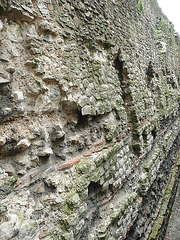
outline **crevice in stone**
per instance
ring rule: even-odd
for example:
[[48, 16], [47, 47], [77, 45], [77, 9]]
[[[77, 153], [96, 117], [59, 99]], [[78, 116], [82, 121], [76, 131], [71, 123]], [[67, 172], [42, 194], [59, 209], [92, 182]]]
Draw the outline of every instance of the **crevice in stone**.
[[153, 85], [152, 80], [154, 77], [154, 71], [152, 62], [150, 61], [146, 72], [146, 76], [147, 86], [150, 88], [152, 88], [152, 83]]
[[47, 164], [49, 160], [49, 156], [39, 156], [39, 163], [40, 165], [45, 164]]
[[100, 217], [99, 208], [99, 204], [98, 204], [100, 200], [100, 187], [98, 183], [92, 182], [91, 182], [88, 187], [88, 197], [86, 203], [87, 201], [87, 209], [86, 213], [85, 224], [83, 230], [81, 234], [81, 236], [77, 237], [76, 240], [87, 240], [88, 238], [89, 233], [90, 233], [92, 228], [93, 228]]
[[46, 194], [47, 193], [56, 193], [57, 192], [57, 188], [51, 184], [51, 185], [44, 181], [44, 186]]
[[156, 128], [154, 128], [151, 132], [152, 135], [154, 139], [156, 138], [157, 134]]
[[77, 121], [76, 129], [81, 129], [87, 127], [89, 121], [89, 117], [90, 116], [86, 115], [83, 116], [79, 110], [78, 117], [78, 123]]
[[117, 56], [114, 61], [114, 66], [117, 72], [119, 80], [121, 84], [122, 93], [122, 97], [124, 102], [124, 107], [126, 111], [128, 120], [128, 123], [131, 127], [132, 135], [133, 139], [132, 148], [134, 152], [137, 156], [139, 156], [141, 151], [140, 146], [140, 136], [137, 130], [138, 124], [138, 120], [136, 115], [136, 111], [133, 108], [133, 101], [131, 93], [131, 90], [128, 83], [128, 74], [127, 69], [122, 65], [125, 63], [119, 60], [119, 56]]
[[142, 134], [143, 140], [145, 145], [146, 143], [147, 145], [147, 132], [146, 134], [145, 129]]

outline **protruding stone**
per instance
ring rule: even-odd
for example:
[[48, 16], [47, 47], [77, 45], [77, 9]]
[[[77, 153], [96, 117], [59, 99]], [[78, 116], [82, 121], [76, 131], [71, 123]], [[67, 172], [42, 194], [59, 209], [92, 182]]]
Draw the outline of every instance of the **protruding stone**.
[[60, 139], [64, 137], [65, 133], [62, 129], [61, 125], [59, 124], [55, 125], [52, 129], [51, 134], [51, 141], [55, 141], [56, 139]]
[[43, 157], [52, 155], [53, 153], [52, 149], [49, 147], [45, 147], [43, 150], [38, 153], [38, 156]]
[[4, 108], [2, 110], [3, 115], [6, 116], [11, 114], [12, 113], [12, 109], [8, 107]]
[[0, 146], [3, 146], [6, 142], [6, 136], [1, 136], [0, 139]]
[[32, 95], [38, 95], [47, 91], [48, 90], [44, 84], [40, 81], [36, 79], [37, 80], [32, 81], [27, 84], [27, 92]]
[[21, 91], [18, 91], [14, 92], [14, 98], [15, 102], [22, 102], [24, 100], [23, 93]]
[[90, 115], [91, 113], [91, 106], [84, 106], [82, 109], [82, 115]]
[[11, 66], [10, 66], [5, 70], [11, 74], [13, 74], [15, 72], [15, 68]]
[[20, 229], [19, 235], [19, 239], [25, 239], [23, 240], [28, 239], [26, 240], [31, 239], [35, 239], [35, 237], [38, 231], [39, 230], [37, 221], [30, 219], [28, 219], [24, 221], [23, 222]]
[[2, 78], [1, 76], [0, 79], [0, 84], [9, 83], [10, 81], [10, 80]]
[[22, 170], [24, 169], [20, 170], [19, 170], [17, 174], [21, 176], [24, 176], [26, 174], [26, 170]]
[[24, 139], [20, 140], [17, 144], [17, 148], [23, 150], [25, 150], [31, 145], [28, 139]]
[[13, 166], [12, 165], [8, 163], [8, 164], [5, 165], [5, 172], [9, 174], [7, 175], [11, 175], [11, 176], [15, 174], [15, 170]]
[[3, 23], [0, 19], [0, 31], [2, 31], [3, 27]]

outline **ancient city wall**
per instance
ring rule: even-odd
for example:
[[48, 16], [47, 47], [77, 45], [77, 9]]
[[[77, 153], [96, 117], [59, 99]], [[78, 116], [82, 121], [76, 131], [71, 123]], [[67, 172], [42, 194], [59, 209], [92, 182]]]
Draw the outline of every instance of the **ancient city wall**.
[[166, 224], [179, 179], [179, 119], [180, 39], [173, 27], [154, 0], [0, 0], [0, 240], [56, 240], [108, 240], [163, 239]]

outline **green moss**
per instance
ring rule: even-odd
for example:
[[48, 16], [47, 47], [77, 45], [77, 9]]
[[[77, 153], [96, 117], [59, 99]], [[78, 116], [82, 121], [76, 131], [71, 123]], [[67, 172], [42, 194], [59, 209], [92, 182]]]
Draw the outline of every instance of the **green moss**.
[[20, 226], [22, 226], [24, 219], [22, 216], [21, 212], [20, 211], [19, 211], [12, 212], [18, 216], [20, 222]]
[[82, 177], [81, 175], [77, 181], [77, 183], [76, 187], [78, 194], [80, 192], [84, 192], [87, 188], [90, 182], [88, 179], [87, 175], [82, 175]]
[[153, 161], [151, 159], [145, 166], [144, 168], [146, 172], [149, 172], [151, 168], [153, 165]]
[[87, 174], [92, 172], [95, 171], [96, 167], [95, 163], [91, 161], [90, 160], [89, 158], [85, 158], [81, 160], [77, 165], [77, 172], [81, 174], [87, 173]]
[[66, 201], [61, 207], [61, 212], [64, 214], [69, 215], [73, 212], [72, 211], [69, 207]]
[[141, 0], [138, 0], [138, 4], [137, 2], [138, 6], [138, 7], [142, 15], [144, 12], [144, 11]]
[[105, 124], [103, 131], [104, 129], [104, 135], [106, 140], [108, 141], [112, 141], [116, 130], [116, 125], [114, 124], [107, 124], [106, 126]]
[[102, 234], [99, 234], [98, 237], [99, 240], [105, 240], [107, 235], [106, 233]]
[[15, 185], [16, 181], [17, 183], [18, 177], [16, 176], [6, 176], [3, 180], [3, 190], [5, 194], [9, 194], [13, 189]]
[[67, 207], [68, 205], [69, 209], [73, 210], [75, 208], [79, 207], [80, 203], [80, 199], [79, 196], [75, 190], [73, 189], [68, 195], [66, 199]]

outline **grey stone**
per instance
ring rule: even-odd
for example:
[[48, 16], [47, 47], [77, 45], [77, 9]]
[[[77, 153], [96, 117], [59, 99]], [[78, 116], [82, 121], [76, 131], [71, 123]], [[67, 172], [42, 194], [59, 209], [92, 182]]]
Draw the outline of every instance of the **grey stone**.
[[28, 219], [30, 220], [27, 220], [23, 221], [23, 222], [20, 228], [19, 234], [19, 238], [22, 239], [30, 240], [34, 239], [39, 230], [39, 228], [37, 222], [34, 220]]
[[0, 227], [0, 240], [8, 240], [16, 236], [19, 232], [20, 226], [20, 222], [18, 216], [14, 214], [10, 214], [9, 216], [8, 214], [8, 221], [1, 224]]
[[0, 214], [4, 214], [7, 210], [7, 208], [9, 203], [9, 199], [7, 196], [6, 198], [1, 200], [0, 203]]
[[13, 175], [15, 175], [15, 171], [14, 167], [10, 164], [6, 164], [4, 168], [6, 173], [7, 173], [12, 176]]
[[49, 147], [45, 147], [44, 149], [38, 152], [38, 156], [44, 157], [45, 156], [49, 156], [53, 154], [53, 152], [51, 148]]
[[65, 132], [63, 130], [61, 125], [59, 124], [55, 125], [52, 129], [50, 134], [51, 136], [51, 141], [55, 141], [55, 140], [63, 138], [65, 136]]
[[91, 106], [84, 106], [82, 109], [82, 115], [91, 115]]

